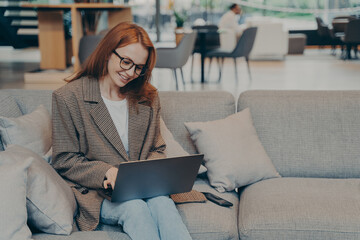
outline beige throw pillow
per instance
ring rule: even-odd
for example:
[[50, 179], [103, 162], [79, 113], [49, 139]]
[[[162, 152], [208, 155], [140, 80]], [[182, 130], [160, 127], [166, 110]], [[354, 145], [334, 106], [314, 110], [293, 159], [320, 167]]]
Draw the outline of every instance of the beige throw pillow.
[[[73, 224], [73, 219], [77, 209], [77, 205], [72, 190], [68, 185], [48, 163], [36, 153], [24, 147], [16, 145], [10, 145], [6, 150], [0, 153], [0, 162], [3, 158], [9, 160], [7, 161], [20, 162], [28, 159], [32, 160], [30, 166], [27, 170], [26, 204], [28, 216], [28, 223], [31, 227], [46, 233], [68, 235], [72, 232]], [[10, 185], [14, 187], [16, 185]]]
[[7, 157], [3, 150], [0, 154], [0, 195], [0, 239], [11, 239], [31, 240], [31, 232], [27, 225], [26, 195], [27, 175], [27, 170], [31, 163], [30, 157], [26, 157], [20, 160], [15, 161]]
[[[165, 154], [168, 157], [186, 156], [190, 154], [189, 153], [185, 151], [182, 147], [174, 138], [172, 134], [165, 124], [165, 123], [161, 117], [160, 119], [160, 132], [162, 137], [166, 144]], [[202, 165], [201, 164], [198, 174], [201, 174], [207, 171], [207, 169]]]
[[251, 114], [249, 108], [237, 113], [229, 116], [224, 119], [206, 122], [189, 122], [184, 124], [189, 132], [198, 152], [204, 154], [205, 165], [208, 170], [208, 176], [210, 183], [218, 192], [231, 191], [237, 188], [251, 184], [269, 178], [280, 177], [273, 164], [269, 158], [258, 137], [252, 122]]

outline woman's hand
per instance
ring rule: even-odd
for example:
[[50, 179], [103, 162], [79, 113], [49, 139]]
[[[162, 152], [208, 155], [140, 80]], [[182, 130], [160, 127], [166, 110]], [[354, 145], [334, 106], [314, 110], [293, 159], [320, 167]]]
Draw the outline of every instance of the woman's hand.
[[108, 185], [111, 185], [112, 189], [114, 189], [116, 177], [117, 177], [118, 169], [114, 167], [111, 167], [106, 173], [105, 175], [106, 179], [103, 184], [105, 189], [109, 188], [108, 187]]

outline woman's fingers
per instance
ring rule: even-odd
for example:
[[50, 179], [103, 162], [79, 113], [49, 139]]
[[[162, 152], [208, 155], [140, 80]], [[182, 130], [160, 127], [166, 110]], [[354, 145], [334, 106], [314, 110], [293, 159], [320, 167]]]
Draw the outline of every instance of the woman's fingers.
[[118, 170], [117, 168], [113, 167], [111, 168], [106, 172], [105, 177], [106, 175], [106, 180], [104, 182], [104, 188], [106, 189], [109, 187], [106, 185], [111, 185], [112, 189], [114, 189], [115, 185], [115, 181], [117, 176]]
[[103, 185], [105, 189], [108, 189], [109, 185], [111, 185], [110, 181], [108, 180], [104, 180]]
[[113, 190], [115, 186], [115, 179], [114, 181], [110, 181], [112, 182], [110, 183]]

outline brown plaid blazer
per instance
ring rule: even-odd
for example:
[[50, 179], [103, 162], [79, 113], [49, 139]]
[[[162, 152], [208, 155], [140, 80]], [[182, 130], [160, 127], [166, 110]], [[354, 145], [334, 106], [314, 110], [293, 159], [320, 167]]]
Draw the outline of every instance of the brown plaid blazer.
[[101, 204], [104, 198], [98, 194], [98, 190], [103, 188], [104, 175], [110, 167], [119, 165], [121, 162], [164, 157], [165, 144], [160, 134], [159, 123], [160, 113], [160, 102], [157, 96], [151, 105], [148, 101], [140, 101], [135, 105], [129, 104], [129, 127], [128, 131], [129, 145], [129, 157], [127, 154], [108, 111], [101, 97], [99, 83], [96, 79], [84, 78], [73, 81], [54, 91], [52, 103], [53, 133], [53, 156], [52, 165], [58, 172], [71, 186], [75, 195], [79, 209], [76, 219], [79, 228], [83, 231], [95, 230], [99, 222]]

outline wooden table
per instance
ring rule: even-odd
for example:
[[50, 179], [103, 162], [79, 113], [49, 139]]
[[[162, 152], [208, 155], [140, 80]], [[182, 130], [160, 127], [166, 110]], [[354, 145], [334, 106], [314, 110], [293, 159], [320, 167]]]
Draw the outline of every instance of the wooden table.
[[[110, 3], [75, 3], [73, 4], [58, 4], [54, 5], [44, 4], [22, 4], [21, 6], [25, 8], [32, 8], [37, 10], [39, 26], [39, 45], [41, 57], [40, 68], [43, 69], [66, 69], [67, 65], [71, 64], [71, 57], [75, 56], [74, 71], [78, 71], [80, 69], [80, 65], [78, 56], [80, 39], [83, 35], [83, 25], [81, 15], [81, 11], [108, 11], [108, 27], [111, 28], [121, 22], [128, 21], [132, 22], [131, 8], [123, 5], [114, 5]], [[63, 20], [64, 11], [71, 11], [72, 40], [67, 41], [65, 40], [65, 36]]]

